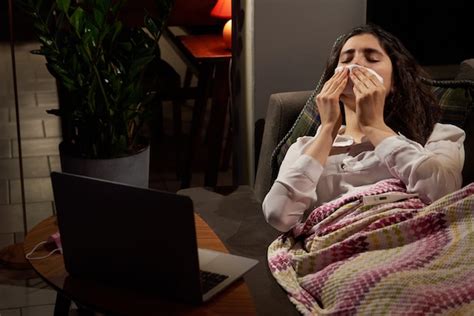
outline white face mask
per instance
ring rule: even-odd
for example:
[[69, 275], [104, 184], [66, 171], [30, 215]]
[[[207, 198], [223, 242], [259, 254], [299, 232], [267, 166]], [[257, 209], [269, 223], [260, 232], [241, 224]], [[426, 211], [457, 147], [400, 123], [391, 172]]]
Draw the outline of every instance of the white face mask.
[[[346, 68], [348, 68], [350, 73], [351, 71], [352, 73], [353, 68], [359, 67], [360, 68], [364, 68], [366, 69], [372, 74], [383, 84], [383, 79], [378, 73], [371, 69], [355, 64], [349, 64], [351, 65], [346, 65], [340, 66], [335, 69], [335, 73], [337, 73], [341, 71]], [[343, 94], [347, 96], [352, 96], [354, 95], [353, 90], [353, 83], [350, 77], [345, 88], [342, 93]]]
[[[52, 234], [46, 241], [42, 241], [39, 243], [27, 254], [25, 256], [27, 259], [32, 260], [44, 259], [50, 256], [54, 253], [59, 251], [61, 254], [63, 253], [61, 241], [59, 232]], [[47, 255], [39, 257], [32, 257], [32, 255], [36, 250], [36, 249], [42, 245], [48, 244], [52, 244], [51, 243], [55, 244], [56, 248], [48, 253]]]

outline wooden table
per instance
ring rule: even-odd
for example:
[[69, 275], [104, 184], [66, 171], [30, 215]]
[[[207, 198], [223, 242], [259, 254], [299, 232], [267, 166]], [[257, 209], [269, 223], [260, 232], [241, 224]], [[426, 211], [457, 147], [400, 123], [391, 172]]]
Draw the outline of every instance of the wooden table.
[[[255, 308], [247, 286], [244, 281], [240, 279], [208, 302], [198, 306], [182, 304], [162, 299], [155, 294], [111, 287], [96, 282], [73, 278], [66, 272], [62, 255], [57, 253], [45, 259], [30, 261], [31, 265], [44, 280], [58, 292], [55, 310], [55, 315], [62, 315], [67, 314], [71, 300], [81, 305], [98, 312], [126, 315], [255, 315]], [[24, 246], [25, 253], [30, 252], [34, 246], [58, 230], [55, 216], [46, 219], [34, 227], [25, 237]], [[199, 216], [195, 215], [197, 239], [199, 247], [228, 252], [223, 244], [210, 228]], [[34, 256], [45, 255], [50, 251], [40, 246]]]
[[205, 174], [205, 186], [216, 187], [222, 146], [229, 96], [229, 65], [232, 55], [230, 50], [226, 48], [221, 34], [204, 34], [176, 36], [170, 29], [166, 29], [164, 35], [192, 72], [196, 74], [198, 79], [197, 94], [192, 116], [191, 135], [191, 140], [186, 150], [181, 179], [181, 188], [186, 188], [190, 186], [194, 155], [199, 147], [200, 136], [203, 126], [203, 120], [208, 98], [212, 96], [212, 106], [209, 124], [208, 151]]

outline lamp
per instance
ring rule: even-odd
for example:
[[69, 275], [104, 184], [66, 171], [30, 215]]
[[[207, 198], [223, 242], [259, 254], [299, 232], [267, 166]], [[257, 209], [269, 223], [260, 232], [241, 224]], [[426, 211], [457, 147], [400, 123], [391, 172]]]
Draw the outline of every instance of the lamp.
[[211, 16], [225, 19], [229, 19], [224, 26], [223, 31], [223, 37], [226, 47], [230, 49], [232, 45], [232, 19], [231, 21], [232, 15], [232, 0], [218, 0], [211, 12]]

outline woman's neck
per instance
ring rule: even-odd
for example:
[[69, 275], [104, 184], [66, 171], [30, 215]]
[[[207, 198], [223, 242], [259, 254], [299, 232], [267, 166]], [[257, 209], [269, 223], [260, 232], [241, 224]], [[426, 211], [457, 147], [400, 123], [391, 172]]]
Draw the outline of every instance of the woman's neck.
[[350, 136], [354, 139], [356, 143], [360, 143], [362, 139], [365, 135], [360, 128], [358, 123], [357, 120], [356, 113], [349, 107], [345, 105], [344, 105], [346, 128], [344, 134]]

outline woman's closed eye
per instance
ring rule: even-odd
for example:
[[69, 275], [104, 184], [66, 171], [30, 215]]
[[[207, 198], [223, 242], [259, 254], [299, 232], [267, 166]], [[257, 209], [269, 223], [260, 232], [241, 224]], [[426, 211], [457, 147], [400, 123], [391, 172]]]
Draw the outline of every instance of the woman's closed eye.
[[[376, 63], [380, 61], [380, 59], [373, 57], [369, 57], [365, 58], [366, 61], [370, 63]], [[341, 60], [340, 59], [339, 63], [344, 64], [350, 63], [352, 60], [352, 58], [346, 58]]]
[[376, 57], [370, 56], [366, 58], [367, 61], [371, 63], [375, 63], [380, 61], [380, 59]]
[[348, 49], [342, 52], [340, 56], [339, 63], [341, 64], [345, 64], [353, 62], [355, 58], [358, 62], [364, 61], [368, 63], [377, 63], [383, 59], [383, 54], [379, 50], [374, 48], [368, 47], [363, 49], [359, 51], [355, 49]]

